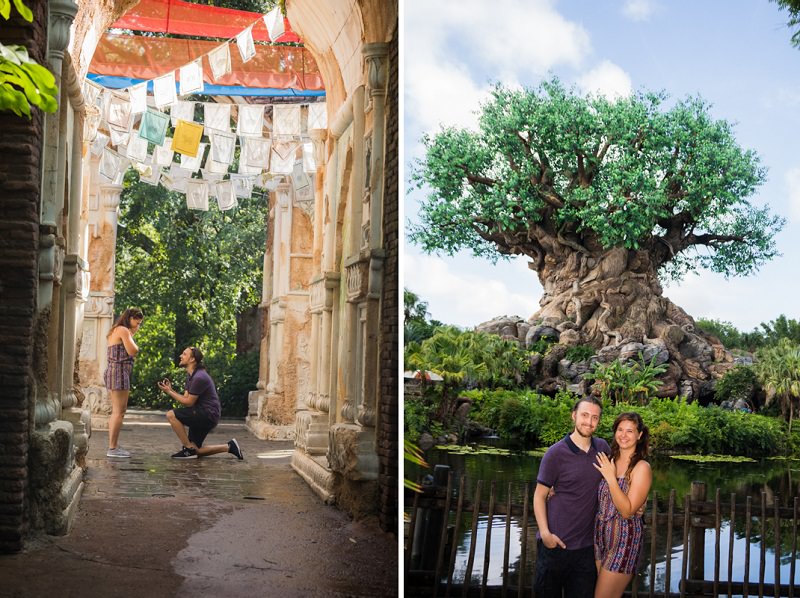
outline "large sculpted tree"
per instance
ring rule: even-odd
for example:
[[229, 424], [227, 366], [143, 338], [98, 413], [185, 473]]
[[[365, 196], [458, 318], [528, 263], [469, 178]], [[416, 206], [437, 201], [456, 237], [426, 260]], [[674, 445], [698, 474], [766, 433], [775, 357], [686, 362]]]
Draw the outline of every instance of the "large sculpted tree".
[[727, 122], [713, 119], [705, 102], [695, 97], [668, 104], [666, 94], [644, 93], [616, 100], [580, 96], [553, 79], [532, 90], [511, 90], [498, 86], [481, 110], [477, 131], [449, 128], [424, 138], [426, 157], [417, 163], [413, 176], [417, 184], [430, 190], [420, 209], [420, 224], [412, 226], [411, 239], [428, 252], [452, 253], [467, 247], [477, 256], [526, 255], [544, 288], [539, 310], [530, 320], [556, 327], [569, 344], [586, 343], [599, 348], [660, 338], [670, 353], [672, 386], [713, 378], [713, 363], [725, 357], [721, 345], [712, 346], [690, 317], [662, 295], [661, 278], [678, 278], [701, 267], [727, 276], [751, 274], [776, 254], [774, 238], [784, 221], [747, 201], [766, 176], [756, 153], [739, 147]]

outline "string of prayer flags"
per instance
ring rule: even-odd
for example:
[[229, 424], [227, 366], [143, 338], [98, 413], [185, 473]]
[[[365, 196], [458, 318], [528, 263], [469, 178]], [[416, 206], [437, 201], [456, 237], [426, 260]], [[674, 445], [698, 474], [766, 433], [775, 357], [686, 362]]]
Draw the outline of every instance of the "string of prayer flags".
[[315, 129], [327, 129], [327, 107], [325, 102], [309, 103], [308, 110], [307, 130]]
[[123, 146], [127, 146], [129, 142], [130, 138], [130, 131], [126, 129], [120, 129], [109, 125], [110, 143], [117, 147]]
[[207, 145], [206, 143], [200, 143], [195, 156], [191, 157], [184, 154], [181, 155], [180, 163], [182, 168], [192, 172], [196, 172], [200, 169]]
[[103, 151], [109, 141], [109, 137], [103, 133], [98, 131], [96, 136], [94, 140], [91, 145], [91, 149], [90, 150], [93, 155], [100, 155]]
[[222, 173], [217, 173], [213, 172], [206, 168], [201, 168], [201, 177], [205, 180], [211, 182], [219, 182], [223, 180], [224, 174]]
[[227, 133], [231, 131], [230, 123], [231, 111], [231, 104], [203, 103], [204, 117], [204, 125], [207, 130], [221, 131]]
[[202, 57], [180, 67], [180, 96], [190, 95], [189, 94], [202, 92], [204, 88], [202, 62]]
[[238, 111], [237, 134], [240, 136], [249, 136], [262, 137], [263, 131], [264, 112], [265, 106], [261, 104], [238, 105]]
[[178, 100], [170, 108], [171, 121], [173, 126], [177, 126], [178, 120], [184, 120], [190, 122], [194, 122], [195, 102]]
[[265, 24], [271, 41], [274, 42], [285, 33], [285, 29], [284, 18], [279, 7], [276, 6], [273, 10], [266, 14], [263, 18]]
[[175, 129], [171, 147], [173, 151], [192, 157], [197, 155], [203, 131], [203, 125], [196, 123], [183, 120], [179, 120]]
[[186, 204], [189, 209], [200, 210], [207, 211], [209, 195], [208, 182], [198, 179], [188, 179], [186, 182]]
[[171, 72], [153, 80], [154, 100], [156, 106], [160, 108], [174, 104], [177, 100], [175, 81], [175, 74], [172, 70]]
[[231, 59], [229, 46], [226, 42], [208, 54], [209, 63], [212, 73], [213, 79], [216, 80], [231, 72]]
[[211, 159], [216, 162], [223, 164], [227, 166], [233, 161], [234, 153], [236, 142], [236, 136], [232, 133], [215, 132], [210, 133], [209, 137], [211, 142]]
[[206, 162], [206, 167], [209, 172], [223, 174], [223, 175], [228, 173], [229, 164], [218, 162], [209, 157], [209, 158]]
[[149, 109], [143, 114], [139, 129], [139, 137], [143, 138], [157, 146], [162, 146], [165, 140], [170, 118], [167, 114]]
[[133, 114], [139, 114], [144, 113], [147, 109], [147, 81], [128, 88], [128, 92]]
[[262, 171], [262, 166], [251, 166], [247, 151], [248, 151], [249, 145], [243, 145], [240, 152], [238, 168], [238, 173], [245, 175], [260, 175]]
[[216, 197], [218, 206], [221, 211], [225, 211], [236, 207], [237, 203], [236, 195], [234, 191], [233, 184], [231, 180], [221, 181], [216, 183]]
[[299, 136], [301, 133], [300, 105], [275, 105], [273, 108], [273, 127], [272, 132], [273, 136]]
[[243, 63], [246, 63], [254, 57], [256, 53], [252, 33], [252, 24], [236, 36], [236, 41], [240, 54]]
[[[140, 171], [140, 181], [144, 182], [153, 186], [158, 185], [161, 177], [161, 169], [157, 164], [153, 164], [152, 158], [143, 166], [147, 166], [143, 174], [141, 167], [136, 169]], [[148, 168], [150, 172], [146, 172]]]
[[168, 137], [165, 137], [163, 145], [159, 146], [156, 146], [154, 154], [154, 162], [159, 167], [169, 167], [173, 161], [174, 153], [171, 147], [172, 138]]

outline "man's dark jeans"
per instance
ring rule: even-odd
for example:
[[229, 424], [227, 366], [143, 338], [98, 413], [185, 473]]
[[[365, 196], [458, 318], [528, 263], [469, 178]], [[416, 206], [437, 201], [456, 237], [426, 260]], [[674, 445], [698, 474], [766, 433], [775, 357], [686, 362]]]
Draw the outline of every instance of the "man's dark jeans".
[[564, 598], [593, 598], [597, 572], [595, 563], [593, 546], [575, 550], [565, 550], [558, 547], [551, 549], [546, 548], [541, 540], [537, 540], [538, 553], [536, 566], [535, 591], [536, 598], [562, 598], [562, 589]]

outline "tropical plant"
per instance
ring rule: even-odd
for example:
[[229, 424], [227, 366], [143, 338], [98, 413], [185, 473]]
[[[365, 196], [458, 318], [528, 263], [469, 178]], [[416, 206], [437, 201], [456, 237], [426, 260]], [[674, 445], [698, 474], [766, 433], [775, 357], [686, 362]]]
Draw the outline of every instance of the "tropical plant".
[[[481, 107], [477, 130], [447, 128], [423, 139], [427, 156], [416, 164], [411, 180], [429, 193], [420, 203], [419, 223], [410, 227], [410, 239], [426, 251], [450, 254], [465, 248], [482, 257], [526, 255], [545, 289], [536, 318], [564, 322], [574, 318], [575, 329], [596, 349], [624, 338], [656, 337], [665, 329], [682, 327], [693, 344], [710, 348], [702, 334], [687, 330], [688, 316], [661, 295], [658, 278], [680, 279], [686, 272], [702, 267], [728, 276], [750, 274], [777, 254], [774, 238], [785, 222], [765, 208], [752, 205], [748, 199], [766, 178], [757, 154], [738, 146], [730, 123], [712, 118], [709, 105], [698, 97], [669, 103], [665, 93], [638, 93], [626, 98], [582, 97], [553, 78], [534, 89], [494, 88], [490, 100]], [[675, 361], [675, 378], [692, 378], [684, 363]]]
[[753, 368], [749, 366], [738, 365], [725, 373], [716, 383], [715, 388], [715, 402], [720, 403], [727, 401], [735, 402], [740, 399], [749, 403], [759, 385], [758, 379]]
[[625, 363], [617, 359], [607, 364], [596, 363], [592, 374], [595, 386], [599, 390], [602, 400], [609, 401], [613, 404], [622, 403], [646, 403], [655, 392], [662, 386], [663, 382], [657, 378], [667, 370], [667, 364], [657, 364], [655, 356], [647, 363], [640, 352], [639, 360]]
[[791, 42], [793, 46], [800, 48], [800, 21], [800, 0], [771, 0], [778, 4], [781, 9], [786, 9], [789, 13], [789, 20], [787, 23], [787, 27], [792, 28], [799, 28], [791, 34]]
[[[426, 468], [430, 467], [425, 460], [422, 452], [419, 447], [407, 439], [404, 439], [404, 460], [422, 467]], [[412, 481], [407, 478], [404, 478], [404, 487], [408, 488], [415, 492], [422, 492], [422, 486], [418, 483]]]
[[412, 291], [404, 288], [404, 342], [407, 343], [413, 341], [420, 342], [432, 336], [436, 328], [442, 325], [441, 321], [435, 320], [428, 320], [429, 315], [428, 310], [428, 304]]
[[777, 400], [781, 411], [789, 423], [789, 431], [791, 435], [794, 412], [797, 403], [800, 398], [800, 346], [787, 339], [781, 339], [777, 345], [765, 348], [757, 352], [757, 360], [753, 367], [758, 378], [767, 393], [766, 406]]
[[[35, 106], [46, 112], [55, 112], [58, 107], [57, 101], [58, 91], [54, 76], [45, 68], [29, 57], [27, 49], [20, 45], [4, 45], [0, 42], [0, 111], [11, 111], [18, 115], [31, 117], [30, 107]], [[33, 12], [20, 0], [13, 0], [13, 4], [21, 16], [28, 22], [33, 22]], [[10, 18], [11, 0], [0, 0], [0, 16], [7, 20]]]

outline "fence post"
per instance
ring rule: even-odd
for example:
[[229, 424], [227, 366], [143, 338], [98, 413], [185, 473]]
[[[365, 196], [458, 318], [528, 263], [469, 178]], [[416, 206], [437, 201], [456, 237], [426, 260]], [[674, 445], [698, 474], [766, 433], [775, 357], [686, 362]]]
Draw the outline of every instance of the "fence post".
[[[691, 518], [690, 540], [689, 553], [689, 578], [696, 580], [704, 580], [705, 532], [705, 528], [701, 516], [696, 515]], [[691, 499], [690, 511], [697, 511], [691, 506], [698, 502], [702, 502], [706, 500], [706, 484], [703, 482], [693, 481], [691, 485], [690, 501]]]
[[[440, 535], [445, 515], [443, 506], [429, 508], [418, 508], [414, 533], [414, 543], [411, 557], [412, 568], [427, 571], [434, 571], [439, 550]], [[423, 493], [428, 496], [445, 497], [450, 466], [436, 464], [432, 478], [423, 481]]]

